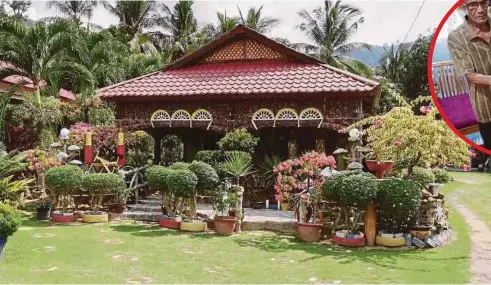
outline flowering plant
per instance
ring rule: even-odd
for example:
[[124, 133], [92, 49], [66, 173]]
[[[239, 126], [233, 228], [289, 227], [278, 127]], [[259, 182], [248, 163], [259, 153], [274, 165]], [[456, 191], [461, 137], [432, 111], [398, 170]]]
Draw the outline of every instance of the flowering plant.
[[304, 190], [311, 186], [315, 189], [318, 189], [322, 183], [322, 178], [320, 175], [320, 171], [326, 167], [336, 168], [336, 162], [333, 156], [327, 156], [323, 153], [318, 153], [314, 151], [304, 154], [300, 157], [295, 159], [289, 159], [282, 162], [272, 169], [276, 176], [276, 182], [274, 188], [277, 192], [276, 199], [281, 200], [288, 197], [288, 194], [296, 190]]

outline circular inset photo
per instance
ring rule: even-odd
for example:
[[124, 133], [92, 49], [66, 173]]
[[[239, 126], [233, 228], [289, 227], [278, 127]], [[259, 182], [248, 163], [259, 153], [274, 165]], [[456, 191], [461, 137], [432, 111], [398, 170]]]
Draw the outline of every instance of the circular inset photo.
[[443, 118], [456, 134], [477, 149], [491, 155], [491, 4], [491, 0], [460, 0], [452, 7], [438, 26], [430, 48], [428, 68], [429, 83], [434, 102]]

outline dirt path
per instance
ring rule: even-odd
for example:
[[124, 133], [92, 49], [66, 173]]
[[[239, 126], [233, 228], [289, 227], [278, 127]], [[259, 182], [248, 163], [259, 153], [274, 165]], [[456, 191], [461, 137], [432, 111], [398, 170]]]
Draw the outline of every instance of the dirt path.
[[471, 278], [470, 282], [473, 284], [481, 283], [491, 284], [491, 232], [483, 221], [472, 212], [460, 203], [457, 196], [451, 197], [451, 200], [453, 205], [458, 212], [464, 216], [466, 222], [469, 226], [471, 230]]

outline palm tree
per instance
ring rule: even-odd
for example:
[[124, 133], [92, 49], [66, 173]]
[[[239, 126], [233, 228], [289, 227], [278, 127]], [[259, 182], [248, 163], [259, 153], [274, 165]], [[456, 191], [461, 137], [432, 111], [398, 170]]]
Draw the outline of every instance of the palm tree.
[[150, 28], [155, 27], [157, 23], [155, 15], [156, 9], [156, 1], [142, 0], [144, 1], [116, 1], [115, 6], [106, 1], [102, 1], [103, 6], [113, 15], [119, 18], [119, 26], [128, 37], [128, 42], [132, 51], [139, 52], [143, 46], [143, 49], [147, 48], [150, 43], [148, 34], [144, 32], [144, 28]]
[[202, 30], [198, 29], [198, 24], [193, 11], [193, 1], [189, 1], [179, 0], [174, 6], [173, 10], [163, 3], [159, 6], [159, 10], [163, 15], [158, 20], [158, 24], [164, 31], [164, 33], [155, 34], [156, 38], [165, 44], [160, 46], [166, 46], [166, 49], [170, 50], [172, 54], [172, 59], [176, 59], [191, 51], [204, 42], [206, 38], [206, 29]]
[[226, 11], [224, 13], [216, 12], [218, 24], [216, 26], [212, 24], [210, 24], [206, 25], [204, 29], [205, 29], [208, 34], [208, 36], [212, 39], [218, 38], [220, 35], [229, 31], [236, 27], [239, 23], [239, 18], [235, 17], [228, 17]]
[[[42, 109], [41, 88], [49, 90], [52, 86], [60, 86], [60, 81], [69, 78], [80, 91], [87, 90], [93, 90], [93, 82], [89, 71], [82, 65], [76, 62], [69, 56], [68, 49], [74, 45], [72, 37], [78, 28], [74, 26], [72, 22], [62, 21], [58, 21], [50, 25], [39, 23], [33, 26], [26, 26], [22, 21], [5, 18], [0, 18], [0, 61], [5, 62], [4, 66], [0, 71], [0, 79], [10, 76], [15, 75], [25, 79], [26, 83], [31, 83], [35, 90], [33, 95], [34, 105], [37, 108]], [[50, 123], [41, 121], [37, 126], [38, 135], [43, 132], [44, 126]]]
[[263, 6], [258, 8], [254, 7], [249, 8], [245, 19], [242, 12], [237, 6], [239, 14], [239, 20], [240, 24], [244, 25], [250, 28], [255, 30], [260, 33], [265, 33], [269, 32], [272, 28], [276, 27], [280, 22], [280, 20], [276, 18], [267, 17], [263, 17], [262, 10]]
[[354, 35], [358, 28], [364, 21], [361, 11], [357, 8], [348, 4], [343, 4], [341, 0], [324, 0], [324, 7], [318, 7], [312, 11], [312, 15], [307, 10], [302, 10], [297, 14], [302, 18], [303, 22], [297, 26], [300, 30], [304, 32], [314, 44], [299, 44], [296, 47], [311, 55], [320, 59], [335, 67], [346, 69], [351, 72], [367, 76], [371, 76], [371, 69], [363, 63], [350, 57], [346, 56], [346, 53], [361, 48], [371, 49], [370, 45], [363, 43], [357, 43], [349, 42], [350, 37]]
[[58, 10], [62, 13], [67, 16], [67, 18], [72, 20], [78, 25], [82, 24], [81, 17], [88, 17], [89, 21], [92, 16], [93, 11], [96, 6], [97, 8], [98, 2], [96, 1], [58, 1], [54, 0], [47, 3], [47, 7], [50, 9], [54, 8]]
[[12, 12], [14, 18], [22, 19], [26, 19], [27, 18], [25, 14], [28, 11], [32, 4], [31, 1], [24, 1], [6, 0], [2, 0], [2, 4], [5, 4], [9, 7]]
[[394, 83], [399, 83], [404, 67], [405, 57], [406, 59], [407, 50], [402, 44], [398, 45], [392, 44], [389, 48], [385, 48], [384, 52], [380, 59], [378, 70], [380, 74]]

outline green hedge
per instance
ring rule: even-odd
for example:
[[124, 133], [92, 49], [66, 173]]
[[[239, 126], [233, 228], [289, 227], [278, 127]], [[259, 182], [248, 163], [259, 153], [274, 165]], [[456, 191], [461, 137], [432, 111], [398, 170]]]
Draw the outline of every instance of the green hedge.
[[345, 206], [355, 207], [361, 209], [365, 209], [368, 205], [370, 201], [376, 197], [377, 189], [377, 181], [374, 175], [359, 171], [349, 171], [341, 173], [326, 178], [322, 186], [322, 191], [324, 198], [340, 202]]
[[61, 195], [69, 195], [76, 194], [81, 187], [84, 174], [83, 170], [80, 167], [72, 165], [65, 165], [63, 166], [55, 167], [48, 170], [46, 174], [45, 181], [46, 185], [54, 194]]
[[10, 206], [5, 204], [0, 204], [0, 238], [7, 238], [12, 235], [17, 231], [18, 227], [21, 223], [21, 217], [20, 213]]
[[150, 167], [146, 170], [146, 174], [147, 182], [150, 186], [156, 190], [165, 191], [169, 190], [166, 182], [168, 174], [174, 170], [171, 169], [163, 166], [157, 165], [155, 165]]
[[86, 175], [82, 181], [82, 185], [84, 190], [90, 194], [95, 195], [102, 195], [114, 193], [121, 191], [127, 187], [122, 177], [117, 174], [111, 173], [96, 173], [94, 174], [90, 174]]
[[196, 195], [196, 186], [198, 182], [198, 179], [194, 173], [189, 170], [175, 170], [168, 173], [166, 181], [167, 185], [170, 192], [174, 193], [177, 197], [190, 198]]
[[204, 162], [200, 161], [193, 161], [189, 166], [189, 170], [193, 172], [198, 178], [198, 182], [196, 186], [197, 190], [205, 190], [207, 189], [212, 190], [217, 184], [219, 180], [218, 174], [212, 166]]
[[445, 184], [446, 183], [452, 180], [449, 174], [445, 169], [439, 168], [434, 168], [433, 167], [432, 172], [435, 177], [435, 183]]

